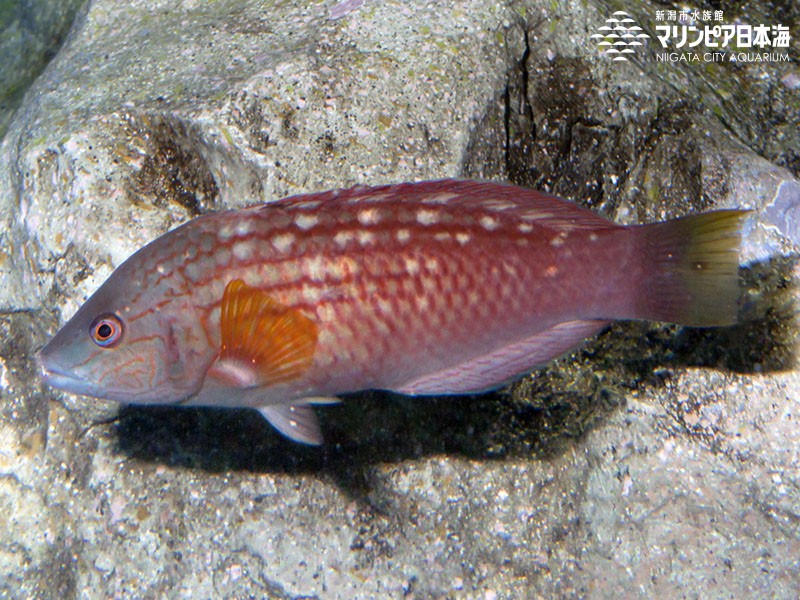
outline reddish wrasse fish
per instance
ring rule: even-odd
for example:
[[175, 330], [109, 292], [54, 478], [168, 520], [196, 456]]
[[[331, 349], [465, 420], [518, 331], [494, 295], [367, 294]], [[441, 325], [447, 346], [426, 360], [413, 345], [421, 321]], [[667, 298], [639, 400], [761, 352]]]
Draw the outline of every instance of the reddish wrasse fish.
[[151, 242], [124, 262], [40, 352], [43, 376], [50, 385], [73, 393], [135, 404], [169, 403], [257, 408], [280, 432], [302, 443], [321, 443], [321, 434], [311, 405], [335, 401], [338, 394], [380, 388], [410, 395], [465, 394], [493, 389], [563, 354], [616, 319], [649, 319], [698, 326], [726, 326], [736, 321], [739, 226], [744, 211], [721, 211], [643, 226], [619, 226], [569, 202], [531, 190], [501, 184], [460, 180], [366, 187], [297, 196], [272, 203], [199, 217]]

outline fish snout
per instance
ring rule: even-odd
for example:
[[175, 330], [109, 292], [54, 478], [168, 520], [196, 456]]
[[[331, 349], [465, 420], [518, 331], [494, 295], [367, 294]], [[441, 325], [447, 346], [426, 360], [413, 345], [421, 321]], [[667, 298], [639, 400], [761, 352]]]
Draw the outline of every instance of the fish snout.
[[90, 386], [82, 379], [58, 361], [58, 352], [54, 352], [51, 343], [40, 350], [36, 355], [36, 368], [39, 375], [44, 383], [54, 388], [78, 394], [86, 394]]

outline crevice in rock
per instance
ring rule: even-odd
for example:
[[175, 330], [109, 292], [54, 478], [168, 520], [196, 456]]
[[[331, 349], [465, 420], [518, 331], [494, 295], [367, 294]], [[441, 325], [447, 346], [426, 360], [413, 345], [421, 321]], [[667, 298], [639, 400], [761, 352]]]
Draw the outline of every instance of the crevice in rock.
[[131, 192], [133, 202], [144, 202], [162, 208], [174, 203], [187, 210], [192, 217], [215, 209], [220, 195], [218, 185], [200, 148], [199, 136], [182, 122], [159, 115], [154, 117], [146, 116], [127, 122], [129, 132], [145, 142], [146, 148], [141, 168], [133, 174]]

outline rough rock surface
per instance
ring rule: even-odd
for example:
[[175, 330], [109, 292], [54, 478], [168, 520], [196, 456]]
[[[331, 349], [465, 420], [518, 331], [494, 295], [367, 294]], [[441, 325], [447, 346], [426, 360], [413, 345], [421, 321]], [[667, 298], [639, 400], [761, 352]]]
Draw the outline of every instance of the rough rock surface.
[[63, 0], [56, 2], [49, 0], [0, 0], [0, 55], [3, 59], [0, 63], [0, 138], [4, 134], [15, 110], [20, 103], [27, 88], [41, 72], [51, 58], [55, 55], [69, 30], [77, 11], [82, 4], [82, 0]]
[[[796, 223], [800, 118], [796, 65], [656, 65], [649, 51], [630, 64], [609, 63], [586, 40], [607, 12], [579, 2], [416, 2], [272, 3], [239, 0], [124, 3], [96, 0], [87, 4], [67, 43], [24, 99], [0, 149], [0, 597], [367, 597], [619, 597], [620, 590], [641, 597], [792, 597], [800, 585], [800, 383], [797, 372]], [[619, 324], [571, 356], [496, 395], [425, 401], [362, 394], [320, 411], [328, 443], [320, 450], [290, 445], [251, 412], [123, 407], [44, 390], [36, 375], [34, 352], [123, 259], [142, 244], [197, 213], [323, 188], [456, 175], [495, 178], [551, 190], [622, 222], [646, 221], [713, 207], [746, 206], [755, 209], [746, 227], [740, 326], [716, 332], [643, 324]], [[797, 7], [789, 2], [776, 13], [797, 23]], [[770, 21], [749, 4], [741, 19]], [[656, 7], [642, 2], [634, 10], [651, 21]]]

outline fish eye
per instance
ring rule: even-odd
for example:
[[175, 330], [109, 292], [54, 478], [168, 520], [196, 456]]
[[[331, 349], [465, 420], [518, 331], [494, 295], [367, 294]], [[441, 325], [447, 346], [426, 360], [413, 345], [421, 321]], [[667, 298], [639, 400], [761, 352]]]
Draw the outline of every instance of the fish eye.
[[94, 320], [90, 328], [90, 334], [95, 344], [103, 348], [111, 348], [117, 345], [121, 341], [123, 334], [123, 324], [121, 320], [117, 315], [109, 313], [101, 315]]

